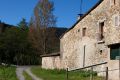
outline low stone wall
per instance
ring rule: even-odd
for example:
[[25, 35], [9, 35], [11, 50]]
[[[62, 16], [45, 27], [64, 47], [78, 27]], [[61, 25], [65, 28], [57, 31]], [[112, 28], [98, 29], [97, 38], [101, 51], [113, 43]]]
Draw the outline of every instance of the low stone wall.
[[42, 57], [42, 68], [49, 69], [61, 69], [62, 68], [61, 65], [61, 61], [60, 56], [51, 56], [49, 57]]

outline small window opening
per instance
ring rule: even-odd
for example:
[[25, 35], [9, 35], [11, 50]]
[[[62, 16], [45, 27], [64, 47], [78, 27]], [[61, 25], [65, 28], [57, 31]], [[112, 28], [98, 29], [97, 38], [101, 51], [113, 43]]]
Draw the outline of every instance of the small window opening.
[[116, 4], [116, 0], [112, 0], [114, 1], [114, 6]]
[[103, 33], [104, 35], [104, 22], [100, 22], [102, 23], [99, 23], [99, 40], [103, 40], [104, 36]]
[[102, 55], [103, 51], [101, 49], [100, 51], [100, 55]]
[[115, 16], [114, 19], [114, 24], [115, 26], [119, 26], [119, 16]]
[[78, 32], [80, 32], [80, 29], [78, 29]]
[[83, 28], [82, 33], [83, 37], [86, 36], [86, 28]]

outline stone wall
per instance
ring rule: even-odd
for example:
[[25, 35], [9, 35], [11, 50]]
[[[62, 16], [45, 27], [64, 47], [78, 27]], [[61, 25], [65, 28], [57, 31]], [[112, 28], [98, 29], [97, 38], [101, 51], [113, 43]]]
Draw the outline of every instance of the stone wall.
[[42, 68], [49, 69], [61, 69], [61, 61], [60, 56], [52, 56], [50, 57], [42, 57]]
[[[112, 0], [102, 0], [104, 1], [88, 14], [74, 26], [74, 28], [69, 30], [61, 39], [61, 47], [60, 45], [61, 51], [62, 61], [64, 61], [63, 64], [64, 69], [66, 66], [70, 69], [81, 68], [85, 66], [89, 66], [90, 65], [99, 63], [104, 62], [108, 62], [107, 67], [108, 65], [109, 69], [113, 69], [117, 64], [118, 61], [114, 61], [117, 63], [115, 63], [116, 65], [112, 65], [113, 61], [110, 60], [110, 50], [108, 47], [108, 45], [113, 44], [120, 43], [120, 24], [119, 26], [115, 26], [114, 23], [114, 16], [116, 15], [120, 16], [120, 0], [116, 0], [116, 2], [114, 5], [109, 2]], [[101, 22], [104, 22], [104, 28], [103, 32], [104, 38], [103, 40], [99, 40], [99, 27]], [[83, 36], [82, 33], [83, 28], [86, 28], [86, 36]], [[120, 74], [117, 72], [116, 71], [115, 74]], [[118, 78], [114, 79], [112, 80], [118, 80]], [[113, 73], [111, 74], [109, 73], [110, 77]]]

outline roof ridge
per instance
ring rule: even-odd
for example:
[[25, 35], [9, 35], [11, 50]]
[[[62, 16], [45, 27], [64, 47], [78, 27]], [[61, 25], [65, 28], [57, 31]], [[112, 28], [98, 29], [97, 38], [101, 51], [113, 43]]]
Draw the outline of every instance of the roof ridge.
[[64, 35], [65, 34], [72, 29], [83, 19], [92, 11], [100, 5], [104, 0], [99, 0], [94, 6], [81, 17], [76, 23], [63, 34], [60, 36], [60, 40]]

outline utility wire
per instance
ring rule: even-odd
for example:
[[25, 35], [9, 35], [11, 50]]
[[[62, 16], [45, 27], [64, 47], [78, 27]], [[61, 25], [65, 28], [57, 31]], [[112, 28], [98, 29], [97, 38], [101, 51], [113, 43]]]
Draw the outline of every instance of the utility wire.
[[80, 5], [80, 14], [82, 14], [82, 12], [83, 0], [81, 0]]

